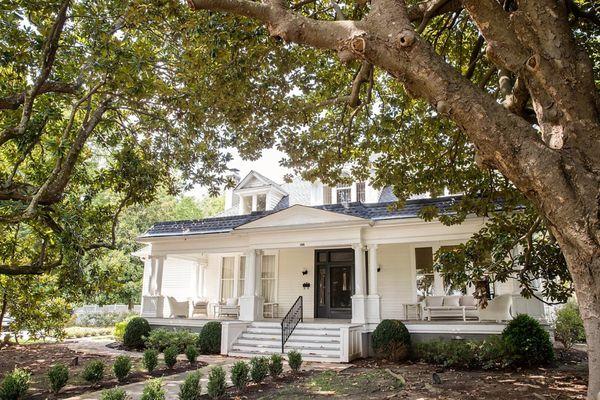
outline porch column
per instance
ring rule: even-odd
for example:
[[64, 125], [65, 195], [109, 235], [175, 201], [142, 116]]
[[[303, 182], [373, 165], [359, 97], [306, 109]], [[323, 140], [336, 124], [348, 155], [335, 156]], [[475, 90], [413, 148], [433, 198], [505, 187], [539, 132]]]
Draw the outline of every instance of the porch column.
[[381, 300], [378, 291], [378, 270], [379, 266], [378, 261], [377, 250], [378, 246], [375, 244], [370, 244], [368, 247], [368, 278], [369, 276], [368, 283], [369, 288], [366, 306], [366, 323], [377, 323], [381, 322]]
[[364, 248], [362, 244], [353, 244], [353, 248], [355, 252], [355, 266], [354, 270], [355, 284], [355, 293], [352, 297], [352, 323], [366, 323], [366, 298], [367, 300], [366, 291], [365, 266], [364, 259]]
[[162, 318], [164, 313], [164, 298], [162, 294], [163, 277], [164, 265], [165, 256], [155, 256], [156, 274], [156, 291], [155, 295], [157, 296], [157, 313], [156, 317]]
[[263, 300], [259, 295], [259, 285], [257, 285], [257, 276], [261, 268], [262, 251], [251, 249], [246, 254], [245, 276], [244, 289], [244, 294], [240, 299], [240, 320], [245, 321], [254, 321], [262, 317]]
[[[435, 271], [434, 271], [433, 294], [437, 296], [440, 296], [445, 295], [444, 281], [443, 277], [439, 272]], [[435, 253], [439, 250], [441, 246], [438, 244], [434, 244], [432, 248], [433, 257], [435, 257]]]

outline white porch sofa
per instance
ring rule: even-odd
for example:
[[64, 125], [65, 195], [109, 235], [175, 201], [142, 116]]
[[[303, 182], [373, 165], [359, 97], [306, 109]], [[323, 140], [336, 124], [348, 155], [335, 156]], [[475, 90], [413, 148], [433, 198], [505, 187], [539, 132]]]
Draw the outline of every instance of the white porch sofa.
[[477, 318], [477, 302], [473, 296], [448, 295], [450, 296], [428, 296], [422, 301], [423, 317], [430, 321], [433, 318], [439, 317], [446, 318], [462, 318], [463, 322], [468, 318]]

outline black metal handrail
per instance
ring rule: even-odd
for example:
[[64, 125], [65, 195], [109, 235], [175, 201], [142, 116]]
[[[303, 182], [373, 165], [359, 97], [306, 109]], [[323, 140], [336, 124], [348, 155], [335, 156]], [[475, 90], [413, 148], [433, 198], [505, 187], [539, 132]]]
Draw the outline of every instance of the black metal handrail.
[[299, 296], [288, 312], [282, 320], [281, 325], [282, 335], [281, 333], [282, 343], [282, 353], [284, 353], [284, 348], [285, 344], [289, 338], [292, 334], [299, 322], [303, 322], [303, 297]]

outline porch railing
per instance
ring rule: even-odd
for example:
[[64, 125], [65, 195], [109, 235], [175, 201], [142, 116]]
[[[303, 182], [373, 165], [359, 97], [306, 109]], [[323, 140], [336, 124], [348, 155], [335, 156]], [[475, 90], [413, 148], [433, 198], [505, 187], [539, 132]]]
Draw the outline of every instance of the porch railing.
[[281, 335], [282, 343], [281, 352], [284, 353], [284, 347], [289, 338], [292, 334], [299, 322], [303, 322], [303, 297], [299, 296], [288, 312], [282, 320], [281, 325], [282, 334]]

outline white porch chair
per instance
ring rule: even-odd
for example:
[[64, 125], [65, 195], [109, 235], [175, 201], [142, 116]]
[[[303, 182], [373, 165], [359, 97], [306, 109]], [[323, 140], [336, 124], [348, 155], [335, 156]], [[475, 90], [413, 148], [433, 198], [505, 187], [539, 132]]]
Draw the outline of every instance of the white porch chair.
[[193, 301], [192, 302], [192, 307], [191, 316], [193, 317], [196, 315], [204, 315], [208, 318], [208, 309], [209, 301], [206, 299], [198, 299]]
[[189, 318], [190, 308], [190, 300], [186, 300], [180, 301], [171, 296], [166, 296], [169, 304], [170, 314], [170, 318], [179, 318], [177, 317]]
[[510, 312], [512, 304], [512, 295], [508, 294], [503, 294], [505, 295], [500, 295], [489, 301], [485, 309], [478, 309], [478, 317], [480, 321], [494, 321], [498, 322], [502, 321], [511, 320], [512, 316]]
[[239, 306], [237, 298], [229, 298], [223, 303], [219, 303], [216, 308], [216, 317], [219, 318], [223, 316], [226, 316], [238, 318], [239, 316]]

